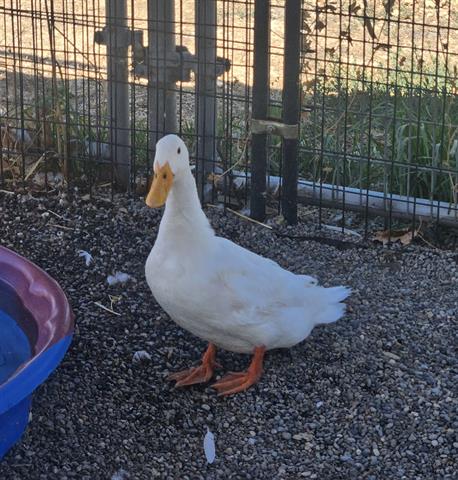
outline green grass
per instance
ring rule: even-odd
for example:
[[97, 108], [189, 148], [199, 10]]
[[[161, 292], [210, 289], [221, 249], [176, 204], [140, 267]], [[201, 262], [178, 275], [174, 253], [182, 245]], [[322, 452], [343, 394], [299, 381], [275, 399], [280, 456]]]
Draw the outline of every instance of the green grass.
[[301, 145], [303, 149], [300, 162], [300, 172], [308, 179], [367, 189], [455, 202], [458, 171], [458, 100], [452, 95], [441, 96], [428, 94], [417, 90], [409, 92], [399, 89], [394, 91], [351, 92], [332, 95], [321, 92], [315, 96], [315, 110], [306, 121], [302, 129]]

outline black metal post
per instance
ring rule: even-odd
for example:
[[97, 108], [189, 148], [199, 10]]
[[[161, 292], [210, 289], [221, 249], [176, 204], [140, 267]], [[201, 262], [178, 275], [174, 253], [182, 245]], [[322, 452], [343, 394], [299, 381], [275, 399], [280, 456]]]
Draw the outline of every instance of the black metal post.
[[129, 92], [128, 37], [127, 12], [127, 0], [106, 0], [106, 28], [107, 34], [106, 41], [107, 45], [108, 101], [109, 136], [108, 140], [111, 158], [114, 164], [114, 175], [117, 185], [127, 190], [130, 186], [130, 139]]
[[175, 2], [171, 0], [148, 0], [148, 57], [147, 61], [148, 69], [148, 105], [149, 137], [150, 149], [154, 149], [157, 142], [164, 134], [177, 132], [175, 79], [171, 73], [172, 69], [178, 66], [178, 56], [176, 52], [175, 27]]
[[[289, 125], [298, 125], [300, 113], [300, 96], [299, 92], [301, 23], [301, 0], [286, 0], [285, 9], [284, 67], [283, 84], [283, 123]], [[293, 139], [283, 139], [283, 175], [281, 206], [284, 218], [290, 224], [297, 224], [297, 193], [298, 171], [298, 138]]]
[[[267, 120], [269, 95], [269, 49], [270, 27], [270, 0], [255, 0], [254, 23], [254, 66], [252, 117], [256, 120]], [[261, 134], [252, 134], [251, 158], [251, 179], [250, 212], [251, 217], [259, 221], [265, 220], [266, 206], [266, 184], [267, 162], [267, 135], [263, 133]]]
[[216, 0], [195, 0], [195, 7], [197, 72], [196, 79], [197, 107], [196, 114], [197, 136], [197, 160], [196, 177], [199, 195], [203, 203], [210, 199], [211, 185], [207, 184], [208, 175], [212, 172], [216, 156], [216, 72], [217, 50], [216, 44], [217, 28], [217, 13]]

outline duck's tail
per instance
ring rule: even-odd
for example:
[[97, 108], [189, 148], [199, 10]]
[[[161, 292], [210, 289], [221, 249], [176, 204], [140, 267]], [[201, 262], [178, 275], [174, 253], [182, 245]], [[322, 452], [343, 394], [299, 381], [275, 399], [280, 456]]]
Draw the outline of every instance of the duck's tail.
[[316, 324], [323, 324], [335, 322], [341, 318], [344, 314], [347, 306], [342, 302], [351, 294], [351, 289], [340, 285], [339, 287], [323, 288], [321, 293], [322, 297], [322, 308], [317, 316]]

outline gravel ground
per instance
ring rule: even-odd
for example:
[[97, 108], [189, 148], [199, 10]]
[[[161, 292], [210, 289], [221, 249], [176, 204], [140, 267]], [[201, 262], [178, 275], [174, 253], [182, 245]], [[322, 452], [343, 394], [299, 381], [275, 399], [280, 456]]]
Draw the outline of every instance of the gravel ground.
[[[0, 480], [105, 479], [323, 479], [457, 479], [458, 411], [457, 315], [458, 253], [414, 245], [390, 248], [362, 243], [352, 248], [309, 240], [282, 238], [266, 229], [215, 209], [207, 211], [218, 233], [276, 261], [295, 272], [316, 275], [324, 285], [346, 284], [353, 288], [347, 316], [336, 324], [316, 328], [308, 340], [288, 351], [271, 352], [266, 356], [265, 373], [258, 386], [231, 398], [218, 398], [213, 390], [205, 386], [176, 390], [165, 378], [167, 374], [198, 360], [206, 345], [173, 324], [154, 301], [144, 280], [143, 265], [155, 239], [160, 213], [147, 209], [141, 201], [116, 198], [114, 204], [102, 199], [68, 198], [56, 195], [42, 198], [0, 194], [0, 243], [27, 256], [54, 276], [67, 292], [77, 318], [76, 336], [70, 351], [56, 373], [35, 394], [31, 424], [21, 444], [14, 448], [0, 465]], [[206, 463], [202, 444], [207, 425], [215, 435], [217, 458], [211, 466]], [[218, 357], [226, 370], [244, 369], [250, 358], [221, 351]], [[317, 234], [310, 214], [296, 227], [284, 231], [294, 235]], [[135, 278], [123, 286], [109, 286], [105, 278], [119, 269]], [[152, 360], [134, 364], [133, 354], [146, 349]], [[83, 248], [95, 257], [89, 268], [76, 252]], [[110, 307], [110, 294], [118, 317], [97, 307], [94, 301]], [[334, 240], [342, 237], [337, 232], [319, 232]]]

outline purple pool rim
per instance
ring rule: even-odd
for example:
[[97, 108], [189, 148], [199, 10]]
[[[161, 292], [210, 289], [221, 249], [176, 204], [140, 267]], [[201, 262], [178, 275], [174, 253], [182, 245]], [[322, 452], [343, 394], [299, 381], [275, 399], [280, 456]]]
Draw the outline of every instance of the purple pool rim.
[[32, 342], [33, 355], [31, 359], [20, 367], [9, 380], [26, 368], [33, 358], [53, 345], [66, 336], [73, 333], [74, 325], [74, 317], [67, 299], [59, 284], [40, 268], [25, 258], [4, 247], [0, 246], [0, 281], [4, 282], [15, 291], [25, 309], [33, 315], [36, 325], [19, 324]]
[[48, 377], [61, 361], [70, 344], [74, 329], [74, 317], [67, 299], [59, 284], [45, 272], [30, 261], [0, 245], [0, 283], [13, 292], [17, 300], [8, 301], [8, 295], [2, 299], [1, 285], [0, 288], [0, 308], [15, 319], [30, 341], [32, 357], [20, 365], [4, 382], [0, 383], [0, 459], [21, 436], [27, 424], [32, 393]]

